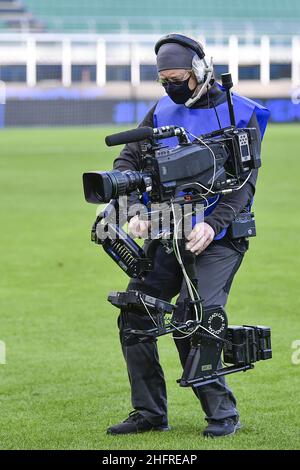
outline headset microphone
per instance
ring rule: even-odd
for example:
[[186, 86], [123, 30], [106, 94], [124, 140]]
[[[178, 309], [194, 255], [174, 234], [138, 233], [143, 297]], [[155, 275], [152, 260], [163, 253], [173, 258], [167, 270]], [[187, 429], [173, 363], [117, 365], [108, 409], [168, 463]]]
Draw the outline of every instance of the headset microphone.
[[176, 43], [182, 46], [190, 49], [194, 51], [196, 55], [193, 59], [192, 64], [192, 69], [198, 83], [197, 89], [199, 88], [198, 92], [192, 97], [187, 100], [184, 104], [186, 107], [190, 107], [198, 101], [209, 85], [213, 77], [213, 68], [212, 57], [209, 66], [205, 59], [205, 54], [201, 44], [193, 39], [183, 35], [179, 34], [172, 33], [164, 36], [158, 40], [155, 46], [155, 53], [157, 54], [161, 46], [168, 43]]

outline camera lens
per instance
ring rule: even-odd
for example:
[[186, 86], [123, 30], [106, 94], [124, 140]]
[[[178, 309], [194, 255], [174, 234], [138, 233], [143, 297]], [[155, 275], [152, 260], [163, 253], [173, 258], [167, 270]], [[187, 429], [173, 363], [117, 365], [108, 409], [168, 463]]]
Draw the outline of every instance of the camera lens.
[[112, 199], [123, 195], [128, 194], [138, 188], [143, 190], [143, 179], [142, 174], [136, 171], [132, 171], [128, 170], [123, 172], [117, 170], [106, 172], [91, 172], [83, 174], [83, 182], [85, 197], [86, 201], [91, 203], [100, 204], [98, 203], [108, 202]]

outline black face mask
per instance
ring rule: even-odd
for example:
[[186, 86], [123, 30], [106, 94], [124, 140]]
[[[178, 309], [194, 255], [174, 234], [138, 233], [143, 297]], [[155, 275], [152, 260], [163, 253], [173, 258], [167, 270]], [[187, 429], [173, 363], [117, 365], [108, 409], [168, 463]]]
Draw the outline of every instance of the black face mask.
[[190, 98], [191, 98], [195, 90], [196, 89], [190, 90], [188, 84], [190, 77], [178, 84], [170, 82], [166, 84], [162, 84], [167, 93], [174, 103], [179, 104], [183, 104]]

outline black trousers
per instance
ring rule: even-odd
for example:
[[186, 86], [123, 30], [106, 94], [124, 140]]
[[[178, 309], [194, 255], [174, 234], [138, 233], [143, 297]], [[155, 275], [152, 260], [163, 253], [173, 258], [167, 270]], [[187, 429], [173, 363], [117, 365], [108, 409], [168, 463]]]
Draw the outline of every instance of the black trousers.
[[[157, 341], [139, 342], [127, 340], [123, 332], [124, 328], [145, 329], [153, 327], [152, 320], [146, 315], [125, 310], [120, 313], [118, 323], [123, 354], [126, 362], [131, 389], [131, 397], [133, 409], [137, 410], [149, 421], [154, 424], [167, 424], [167, 395], [164, 374], [160, 364], [157, 346]], [[220, 305], [225, 306], [233, 279], [243, 259], [243, 253], [237, 250], [229, 243], [215, 241], [207, 249], [195, 259], [199, 293], [204, 300], [204, 305]], [[131, 280], [127, 289], [138, 290], [146, 294], [169, 301], [179, 293], [177, 301], [184, 300], [187, 296], [187, 288], [179, 265], [173, 253], [167, 255], [161, 245], [156, 250], [154, 271], [148, 274], [145, 281]], [[219, 420], [228, 417], [237, 416], [236, 401], [224, 378], [220, 378], [217, 382], [194, 389], [207, 419]], [[190, 350], [190, 339], [174, 339], [183, 368]]]

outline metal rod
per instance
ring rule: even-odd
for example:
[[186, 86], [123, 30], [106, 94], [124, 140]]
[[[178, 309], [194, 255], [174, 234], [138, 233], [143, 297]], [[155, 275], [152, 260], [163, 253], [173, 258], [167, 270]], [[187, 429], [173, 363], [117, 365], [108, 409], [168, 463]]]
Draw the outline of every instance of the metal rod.
[[227, 97], [227, 101], [230, 119], [230, 122], [232, 126], [236, 126], [234, 111], [232, 97], [230, 90], [233, 86], [232, 77], [230, 73], [225, 73], [221, 75], [222, 85], [225, 89]]
[[231, 374], [237, 372], [249, 370], [254, 368], [254, 364], [247, 364], [249, 365], [239, 366], [241, 367], [236, 366], [232, 366], [218, 370], [211, 376], [206, 377], [208, 378], [198, 378], [190, 380], [186, 380], [182, 381], [183, 380], [179, 379], [180, 386], [186, 387], [189, 386], [197, 387], [199, 386], [206, 385], [209, 383], [213, 382], [219, 378], [219, 377]]

